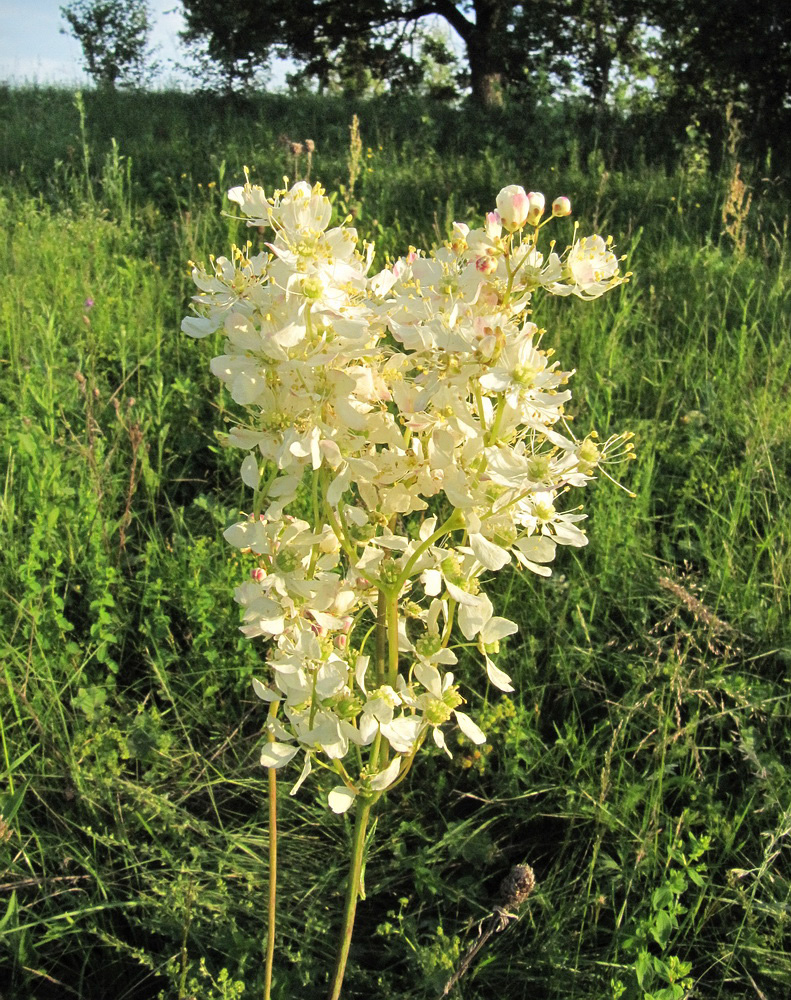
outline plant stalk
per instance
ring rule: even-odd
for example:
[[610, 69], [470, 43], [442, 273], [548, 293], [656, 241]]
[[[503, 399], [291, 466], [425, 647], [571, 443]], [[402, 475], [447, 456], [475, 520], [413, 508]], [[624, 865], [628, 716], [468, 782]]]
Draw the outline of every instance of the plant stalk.
[[379, 590], [377, 608], [376, 641], [376, 676], [378, 685], [384, 684], [387, 672], [387, 596], [384, 591]]
[[[276, 922], [277, 876], [277, 770], [273, 767], [268, 769], [268, 807], [269, 829], [269, 868], [267, 941], [265, 961], [264, 1000], [270, 1000], [274, 958]], [[277, 710], [277, 701], [270, 704], [270, 716], [274, 717]], [[269, 732], [270, 741], [274, 739], [273, 733]]]
[[366, 830], [372, 802], [358, 797], [353, 840], [351, 864], [345, 902], [342, 931], [336, 965], [327, 1000], [339, 1000], [342, 984], [351, 943], [357, 904], [361, 887], [361, 877]]

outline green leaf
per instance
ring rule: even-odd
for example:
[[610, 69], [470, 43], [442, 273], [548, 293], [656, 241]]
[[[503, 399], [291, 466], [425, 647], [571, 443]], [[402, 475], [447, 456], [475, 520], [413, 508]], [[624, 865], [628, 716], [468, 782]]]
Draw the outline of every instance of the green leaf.
[[656, 914], [653, 925], [651, 928], [651, 934], [659, 945], [664, 948], [667, 944], [674, 927], [675, 922], [671, 915], [662, 909]]
[[642, 988], [647, 974], [651, 973], [651, 957], [647, 951], [641, 951], [638, 955], [635, 964], [635, 969], [638, 985]]

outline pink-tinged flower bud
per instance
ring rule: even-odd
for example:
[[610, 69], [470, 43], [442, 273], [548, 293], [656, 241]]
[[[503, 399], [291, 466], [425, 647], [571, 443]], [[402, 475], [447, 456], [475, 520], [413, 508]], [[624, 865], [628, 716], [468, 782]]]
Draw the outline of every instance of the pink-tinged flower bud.
[[335, 636], [334, 643], [336, 647], [340, 650], [345, 650], [348, 645], [348, 636], [344, 634], [340, 634]]
[[562, 196], [555, 199], [552, 204], [552, 214], [556, 217], [565, 217], [571, 214], [571, 205], [570, 200], [566, 197]]
[[344, 634], [348, 635], [354, 622], [354, 618], [351, 616], [343, 616], [341, 628]]
[[483, 256], [477, 258], [475, 262], [476, 269], [481, 273], [487, 275], [491, 274], [497, 269], [497, 262], [491, 256]]
[[528, 196], [522, 187], [517, 185], [509, 185], [500, 191], [496, 200], [497, 209], [503, 226], [510, 231], [522, 228], [527, 220], [530, 207]]
[[529, 203], [529, 209], [527, 215], [527, 223], [532, 226], [538, 225], [545, 208], [545, 200], [544, 195], [538, 192], [530, 192], [527, 196]]
[[251, 572], [251, 577], [255, 582], [260, 583], [266, 578], [265, 570], [259, 567], [255, 567]]

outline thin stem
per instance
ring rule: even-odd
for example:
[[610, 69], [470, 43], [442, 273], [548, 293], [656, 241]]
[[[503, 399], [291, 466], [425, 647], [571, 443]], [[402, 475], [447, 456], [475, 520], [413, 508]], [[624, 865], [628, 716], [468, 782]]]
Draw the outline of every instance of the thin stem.
[[506, 406], [506, 399], [504, 394], [499, 397], [495, 414], [494, 421], [487, 434], [484, 441], [485, 445], [489, 445], [496, 443], [500, 430]]
[[347, 888], [340, 945], [335, 969], [327, 1000], [339, 1000], [342, 985], [352, 937], [357, 903], [361, 887], [361, 876], [366, 830], [372, 802], [358, 797], [352, 848], [351, 866]]
[[[384, 685], [388, 672], [388, 620], [389, 602], [387, 593], [381, 590], [378, 596], [376, 634], [376, 670], [377, 682], [379, 686]], [[389, 746], [386, 740], [382, 740], [381, 732], [377, 732], [374, 747], [370, 756], [371, 766], [377, 770], [382, 770], [387, 766], [389, 753]]]
[[384, 684], [387, 671], [387, 597], [384, 591], [379, 590], [378, 595], [376, 633], [376, 674], [378, 687]]
[[399, 652], [398, 647], [398, 591], [388, 594], [386, 607], [387, 619], [388, 678], [388, 682], [391, 687], [395, 687], [398, 675]]
[[394, 592], [399, 593], [409, 578], [412, 569], [418, 560], [428, 548], [445, 535], [460, 528], [463, 524], [461, 512], [456, 508], [442, 525], [438, 528], [423, 542], [417, 548], [408, 560], [399, 578], [393, 586]]
[[[325, 498], [324, 505], [324, 509], [327, 520], [340, 543], [352, 567], [356, 567], [358, 556], [346, 533], [338, 521], [332, 508]], [[379, 586], [379, 581], [374, 577], [369, 574], [358, 571], [362, 577], [368, 581], [373, 586]], [[322, 482], [322, 487], [326, 488], [326, 483]]]
[[[265, 963], [264, 1000], [270, 1000], [274, 957], [276, 922], [277, 876], [277, 769], [271, 766], [268, 770], [269, 851], [269, 882], [267, 943]], [[269, 712], [270, 718], [275, 718], [278, 702], [271, 702]], [[274, 735], [270, 730], [269, 735], [270, 741], [274, 741]]]
[[277, 476], [279, 471], [275, 464], [274, 467], [262, 476], [254, 495], [254, 514], [256, 518], [260, 515], [263, 503], [267, 496], [272, 483]]
[[486, 433], [487, 429], [485, 418], [483, 398], [479, 382], [476, 380], [473, 388], [476, 403], [476, 407], [479, 421], [482, 430]]

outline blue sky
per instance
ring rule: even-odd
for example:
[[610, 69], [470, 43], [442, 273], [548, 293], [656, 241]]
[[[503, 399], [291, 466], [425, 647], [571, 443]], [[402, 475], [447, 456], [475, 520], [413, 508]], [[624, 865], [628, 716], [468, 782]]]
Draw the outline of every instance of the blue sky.
[[[89, 82], [81, 70], [81, 49], [79, 43], [69, 35], [60, 33], [65, 23], [59, 11], [65, 0], [0, 0], [0, 81], [22, 83], [26, 82], [57, 83], [68, 85], [83, 85]], [[183, 24], [178, 0], [149, 0], [154, 22], [152, 43], [160, 48], [156, 57], [164, 64], [160, 82], [164, 83], [171, 79], [179, 80], [179, 75], [170, 61], [184, 58], [178, 47], [177, 34]]]

